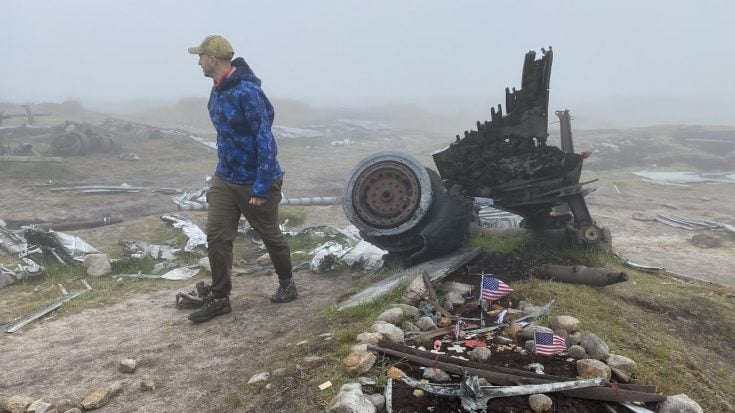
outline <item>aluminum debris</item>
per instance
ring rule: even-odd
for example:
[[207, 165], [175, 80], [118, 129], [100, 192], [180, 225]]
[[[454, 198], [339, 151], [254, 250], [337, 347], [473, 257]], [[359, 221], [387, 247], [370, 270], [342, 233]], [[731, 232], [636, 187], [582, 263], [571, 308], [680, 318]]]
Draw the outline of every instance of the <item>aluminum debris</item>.
[[488, 400], [495, 398], [555, 392], [599, 386], [603, 383], [603, 379], [580, 380], [552, 383], [511, 386], [480, 386], [478, 376], [467, 376], [463, 382], [456, 384], [439, 384], [425, 383], [403, 375], [400, 380], [409, 386], [420, 389], [429, 393], [441, 396], [460, 398], [462, 406], [465, 411], [472, 412], [486, 409]]
[[416, 277], [421, 275], [423, 271], [427, 272], [431, 281], [435, 282], [445, 277], [450, 273], [456, 270], [480, 254], [481, 248], [462, 248], [451, 253], [422, 263], [409, 268], [393, 275], [355, 294], [342, 303], [336, 309], [340, 311], [361, 304], [370, 302], [386, 295], [403, 282], [409, 282]]
[[716, 222], [704, 220], [695, 220], [675, 215], [668, 215], [658, 214], [655, 219], [656, 221], [674, 227], [692, 231], [723, 228], [724, 224]]
[[638, 171], [633, 174], [657, 183], [679, 184], [698, 183], [727, 183], [731, 184], [735, 183], [735, 172], [712, 172], [708, 173], [702, 172], [680, 172], [674, 171], [666, 172]]
[[187, 245], [183, 248], [187, 252], [191, 252], [202, 246], [207, 247], [206, 234], [198, 226], [192, 223], [189, 219], [176, 215], [164, 215], [160, 218], [166, 222], [170, 223], [176, 228], [182, 229], [188, 238]]

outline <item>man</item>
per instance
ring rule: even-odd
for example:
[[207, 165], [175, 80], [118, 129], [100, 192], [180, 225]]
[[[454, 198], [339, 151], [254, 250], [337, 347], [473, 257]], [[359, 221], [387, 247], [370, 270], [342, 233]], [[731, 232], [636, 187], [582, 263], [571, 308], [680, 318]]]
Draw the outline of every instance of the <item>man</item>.
[[207, 195], [209, 205], [207, 227], [208, 255], [211, 267], [212, 279], [211, 293], [205, 297], [202, 307], [188, 315], [193, 322], [204, 322], [216, 316], [230, 312], [231, 273], [233, 257], [233, 243], [236, 234], [241, 213], [262, 238], [270, 256], [279, 280], [279, 287], [271, 298], [271, 302], [282, 303], [296, 299], [298, 294], [293, 280], [289, 247], [278, 225], [278, 206], [282, 198], [281, 191], [283, 173], [277, 160], [277, 148], [271, 130], [274, 117], [273, 107], [260, 87], [261, 83], [242, 57], [232, 60], [233, 50], [229, 42], [221, 36], [212, 35], [205, 38], [199, 46], [188, 48], [189, 53], [198, 55], [203, 75], [214, 80], [208, 104], [210, 118], [217, 132], [218, 161], [212, 183]]

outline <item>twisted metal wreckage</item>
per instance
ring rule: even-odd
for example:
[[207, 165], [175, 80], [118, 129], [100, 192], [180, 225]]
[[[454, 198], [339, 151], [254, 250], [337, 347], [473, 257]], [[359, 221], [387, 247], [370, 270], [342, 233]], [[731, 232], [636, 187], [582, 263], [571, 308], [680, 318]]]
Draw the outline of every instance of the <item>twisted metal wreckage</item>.
[[608, 230], [595, 225], [583, 198], [595, 189], [582, 187], [591, 182], [579, 182], [584, 156], [574, 152], [569, 110], [557, 111], [561, 127], [561, 148], [547, 145], [549, 86], [553, 53], [549, 47], [538, 60], [534, 51], [526, 54], [523, 68], [521, 89], [506, 89], [505, 114], [501, 105], [491, 108], [489, 121], [477, 123], [477, 130], [466, 131], [447, 147], [432, 154], [439, 173], [423, 166], [413, 156], [393, 151], [378, 152], [362, 160], [352, 171], [343, 192], [343, 208], [347, 217], [360, 231], [364, 239], [389, 252], [392, 256], [405, 258], [410, 262], [418, 262], [456, 250], [462, 243], [472, 216], [472, 200], [491, 198], [495, 208], [518, 214], [524, 218], [524, 226], [533, 229], [565, 228], [576, 242], [592, 245], [611, 242]]

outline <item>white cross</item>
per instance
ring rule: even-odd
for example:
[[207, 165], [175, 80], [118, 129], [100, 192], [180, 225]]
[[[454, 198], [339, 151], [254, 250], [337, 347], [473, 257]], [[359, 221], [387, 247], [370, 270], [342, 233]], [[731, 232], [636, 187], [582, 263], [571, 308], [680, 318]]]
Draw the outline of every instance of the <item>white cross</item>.
[[465, 349], [465, 347], [457, 344], [452, 345], [454, 346], [448, 347], [448, 351], [449, 350], [459, 353], [463, 353]]

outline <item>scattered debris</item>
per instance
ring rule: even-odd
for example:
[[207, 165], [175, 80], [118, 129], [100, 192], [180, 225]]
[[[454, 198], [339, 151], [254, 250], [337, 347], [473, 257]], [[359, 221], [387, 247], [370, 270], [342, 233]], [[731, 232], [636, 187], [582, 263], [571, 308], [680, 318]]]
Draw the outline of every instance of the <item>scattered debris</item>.
[[104, 128], [85, 123], [66, 121], [66, 124], [55, 127], [51, 141], [51, 147], [54, 155], [65, 156], [74, 156], [117, 151], [121, 148], [113, 138], [114, 133]]
[[336, 308], [340, 311], [359, 304], [369, 302], [386, 295], [400, 284], [421, 275], [423, 271], [427, 272], [432, 282], [436, 282], [467, 263], [479, 254], [481, 250], [480, 248], [469, 249], [465, 248], [409, 268], [383, 280], [350, 297], [342, 303]]
[[605, 286], [622, 282], [626, 282], [629, 278], [625, 272], [617, 272], [602, 268], [589, 268], [581, 265], [571, 266], [565, 266], [545, 264], [540, 267], [538, 274], [540, 277], [568, 283], [592, 285], [597, 286]]
[[645, 178], [649, 181], [657, 183], [671, 184], [706, 183], [735, 183], [735, 172], [674, 172], [676, 171], [666, 172], [638, 171], [632, 173], [638, 176]]
[[126, 152], [128, 153], [123, 153], [119, 155], [119, 158], [124, 161], [139, 161], [140, 157], [136, 154], [131, 152]]
[[178, 215], [164, 215], [160, 217], [164, 222], [171, 223], [176, 228], [182, 229], [188, 238], [187, 245], [183, 248], [187, 252], [191, 252], [200, 247], [207, 247], [206, 235], [199, 227], [186, 218]]
[[64, 303], [80, 295], [82, 293], [78, 292], [77, 293], [65, 294], [62, 299], [39, 310], [24, 317], [18, 321], [10, 325], [5, 331], [7, 333], [15, 333], [32, 322], [62, 307]]
[[26, 156], [16, 155], [0, 155], [0, 162], [30, 162], [53, 163], [60, 163], [64, 162], [63, 157], [58, 157], [42, 156], [38, 155], [32, 156], [24, 155]]

